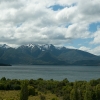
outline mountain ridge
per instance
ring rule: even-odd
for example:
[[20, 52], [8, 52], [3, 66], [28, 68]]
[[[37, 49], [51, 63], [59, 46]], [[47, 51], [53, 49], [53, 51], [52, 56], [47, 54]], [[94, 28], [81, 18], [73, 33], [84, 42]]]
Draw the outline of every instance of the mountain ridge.
[[51, 44], [35, 45], [34, 44], [22, 45], [16, 48], [14, 48], [10, 47], [5, 44], [6, 45], [0, 46], [0, 63], [4, 63], [17, 64], [28, 64], [35, 65], [33, 64], [39, 65], [37, 64], [42, 65], [47, 65], [45, 64], [50, 65], [94, 65], [98, 66], [100, 65], [99, 61], [100, 63], [100, 57], [95, 55], [81, 50], [75, 49], [71, 49], [64, 47], [57, 47]]

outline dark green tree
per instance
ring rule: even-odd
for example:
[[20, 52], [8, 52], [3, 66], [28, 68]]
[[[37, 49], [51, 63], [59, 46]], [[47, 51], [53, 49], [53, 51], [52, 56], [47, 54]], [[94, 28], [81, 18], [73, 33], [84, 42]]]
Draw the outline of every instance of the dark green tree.
[[84, 100], [92, 100], [92, 89], [89, 83], [87, 83], [86, 88], [86, 90], [84, 96]]
[[20, 95], [20, 100], [28, 100], [28, 82], [27, 81], [23, 81], [22, 83]]
[[96, 87], [96, 99], [99, 100], [100, 100], [100, 85], [99, 83]]
[[75, 82], [74, 85], [73, 89], [71, 91], [70, 96], [70, 100], [78, 100], [78, 91], [77, 82]]
[[1, 81], [6, 81], [6, 79], [7, 78], [3, 77], [2, 76]]

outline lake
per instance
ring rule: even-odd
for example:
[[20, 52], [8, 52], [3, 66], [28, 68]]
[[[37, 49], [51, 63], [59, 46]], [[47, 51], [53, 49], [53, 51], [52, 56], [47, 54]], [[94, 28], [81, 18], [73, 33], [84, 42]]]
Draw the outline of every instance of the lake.
[[30, 65], [32, 66], [28, 65], [30, 66], [26, 65], [25, 66], [23, 65], [14, 65], [12, 66], [0, 66], [0, 78], [5, 77], [11, 79], [35, 79], [42, 78], [47, 80], [51, 79], [58, 80], [62, 80], [66, 78], [70, 81], [75, 81], [84, 80], [88, 81], [92, 79], [96, 79], [100, 78], [100, 66], [57, 66], [41, 65]]

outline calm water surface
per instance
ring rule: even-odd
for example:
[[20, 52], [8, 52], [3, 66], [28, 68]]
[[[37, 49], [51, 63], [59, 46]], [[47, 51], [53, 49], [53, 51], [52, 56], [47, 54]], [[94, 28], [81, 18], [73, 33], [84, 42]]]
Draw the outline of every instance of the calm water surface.
[[47, 80], [49, 79], [60, 80], [64, 80], [62, 79], [66, 78], [70, 81], [81, 80], [86, 80], [88, 81], [92, 79], [96, 79], [100, 78], [100, 66], [48, 66], [36, 65], [28, 66], [24, 65], [26, 66], [18, 65], [20, 66], [15, 65], [13, 66], [0, 66], [0, 78], [4, 77], [12, 79], [35, 79], [42, 78]]

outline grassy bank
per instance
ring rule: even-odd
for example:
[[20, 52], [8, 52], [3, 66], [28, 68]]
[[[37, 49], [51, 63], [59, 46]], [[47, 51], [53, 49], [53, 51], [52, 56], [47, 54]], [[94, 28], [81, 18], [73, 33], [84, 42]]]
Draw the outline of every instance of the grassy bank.
[[[0, 100], [19, 100], [20, 98], [19, 99], [20, 95], [20, 91], [18, 90], [8, 90], [10, 91], [4, 90], [0, 90]], [[55, 99], [60, 100], [60, 98], [56, 96], [56, 95], [49, 92], [45, 94], [43, 93], [38, 92], [40, 93], [36, 96], [34, 96], [30, 95], [28, 98], [28, 100], [40, 100], [40, 96], [43, 95], [44, 96], [46, 100], [51, 100], [55, 98]]]

